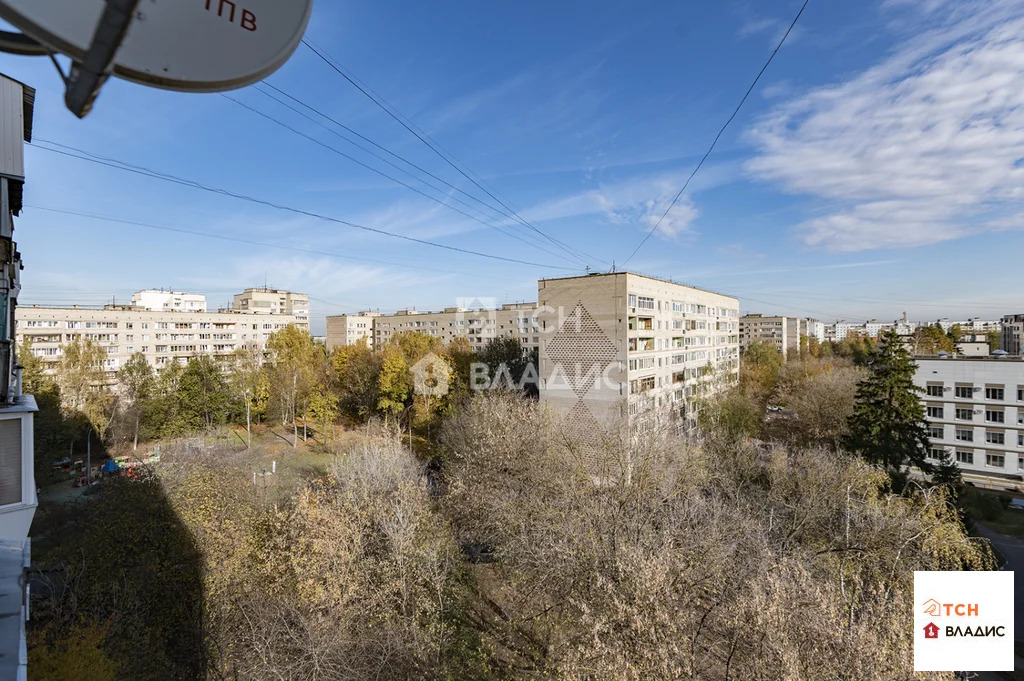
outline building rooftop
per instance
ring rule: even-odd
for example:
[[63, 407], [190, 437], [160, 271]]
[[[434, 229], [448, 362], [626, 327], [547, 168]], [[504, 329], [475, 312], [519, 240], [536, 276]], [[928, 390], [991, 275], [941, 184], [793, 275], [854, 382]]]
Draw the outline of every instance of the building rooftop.
[[623, 271], [619, 272], [594, 272], [582, 275], [542, 278], [538, 280], [539, 282], [548, 281], [555, 281], [575, 279], [584, 279], [590, 277], [616, 276], [629, 275], [689, 288], [725, 297], [736, 299], [736, 297], [716, 291], [685, 283], [630, 271]]

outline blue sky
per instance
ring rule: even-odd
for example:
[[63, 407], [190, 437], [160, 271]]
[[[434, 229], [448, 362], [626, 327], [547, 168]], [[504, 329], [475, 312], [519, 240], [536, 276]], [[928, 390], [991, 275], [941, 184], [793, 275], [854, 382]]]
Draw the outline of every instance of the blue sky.
[[[811, 315], [824, 319], [990, 317], [1024, 310], [1024, 1], [885, 0], [851, 3], [812, 0], [796, 29], [679, 203], [628, 268], [738, 296], [744, 311]], [[315, 333], [322, 333], [324, 316], [360, 309], [441, 308], [463, 297], [534, 301], [538, 277], [568, 275], [584, 266], [547, 242], [545, 252], [426, 199], [222, 97], [160, 91], [111, 79], [85, 121], [64, 110], [60, 82], [48, 61], [3, 55], [0, 70], [38, 88], [35, 136], [281, 204], [439, 243], [549, 265], [544, 267], [501, 262], [416, 244], [123, 172], [34, 148], [27, 150], [26, 208], [16, 234], [25, 262], [23, 304], [99, 304], [149, 286], [204, 292], [215, 307], [246, 286], [268, 284], [311, 294]], [[317, 0], [307, 36], [482, 179], [536, 228], [587, 253], [594, 270], [620, 264], [658, 220], [802, 4], [789, 0], [658, 3], [393, 3]], [[268, 82], [471, 194], [494, 203], [302, 46]], [[228, 95], [389, 174], [397, 172], [251, 87]], [[301, 249], [287, 250], [45, 211], [60, 209]], [[532, 239], [530, 230], [488, 211], [490, 223]], [[403, 176], [403, 180], [463, 211], [450, 197]]]

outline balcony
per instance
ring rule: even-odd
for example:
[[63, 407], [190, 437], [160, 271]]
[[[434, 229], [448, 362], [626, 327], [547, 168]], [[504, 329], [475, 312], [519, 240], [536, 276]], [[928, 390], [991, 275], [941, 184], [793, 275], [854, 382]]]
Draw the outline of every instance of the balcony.
[[34, 478], [33, 443], [33, 420], [37, 407], [32, 395], [21, 395], [16, 404], [0, 408], [0, 542], [16, 541], [24, 543], [37, 505], [36, 490]]
[[37, 504], [34, 470], [33, 422], [37, 407], [32, 395], [21, 395], [16, 404], [0, 407], [0, 678], [24, 679], [27, 661], [25, 626], [27, 615], [27, 594], [24, 573], [30, 562], [30, 544], [28, 533]]

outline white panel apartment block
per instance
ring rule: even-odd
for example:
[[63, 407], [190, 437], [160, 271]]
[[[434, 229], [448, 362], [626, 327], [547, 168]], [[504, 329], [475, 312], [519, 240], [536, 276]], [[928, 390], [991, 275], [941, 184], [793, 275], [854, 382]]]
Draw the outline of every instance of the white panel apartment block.
[[962, 470], [1000, 476], [1016, 476], [1024, 473], [1024, 357], [963, 357], [949, 358], [915, 357], [918, 367], [914, 382], [926, 392], [922, 395], [933, 450], [946, 449], [951, 453]]

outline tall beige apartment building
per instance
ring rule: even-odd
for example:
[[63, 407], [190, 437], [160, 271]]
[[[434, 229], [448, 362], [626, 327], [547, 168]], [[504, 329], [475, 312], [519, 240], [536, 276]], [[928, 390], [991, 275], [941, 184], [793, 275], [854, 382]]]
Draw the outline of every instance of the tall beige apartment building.
[[692, 420], [694, 398], [739, 380], [739, 304], [736, 298], [659, 279], [625, 272], [539, 280], [538, 291], [541, 336], [539, 377], [541, 400], [565, 418], [565, 426], [584, 442], [592, 441], [605, 425], [651, 413], [667, 414]]
[[362, 311], [354, 314], [327, 316], [326, 321], [326, 342], [327, 350], [330, 351], [339, 346], [349, 346], [364, 343], [371, 349], [373, 348], [373, 335], [374, 319], [379, 316], [380, 312]]
[[261, 314], [239, 310], [223, 310], [216, 312], [181, 312], [170, 310], [153, 310], [137, 306], [108, 305], [101, 309], [58, 307], [22, 306], [16, 310], [16, 339], [19, 344], [26, 338], [30, 340], [32, 353], [51, 366], [59, 362], [64, 346], [82, 337], [99, 343], [107, 352], [104, 368], [111, 379], [135, 352], [142, 353], [154, 368], [162, 368], [174, 362], [183, 363], [191, 357], [202, 353], [224, 358], [242, 347], [263, 350], [270, 335], [290, 325], [298, 325], [295, 315]]
[[[386, 346], [396, 334], [406, 331], [419, 331], [438, 338], [446, 344], [459, 337], [465, 337], [474, 349], [481, 349], [492, 339], [500, 337], [517, 337], [526, 349], [538, 349], [541, 342], [536, 303], [504, 304], [496, 309], [469, 309], [461, 307], [451, 307], [439, 312], [424, 312], [412, 310], [399, 311], [390, 315], [381, 315], [373, 318], [373, 346], [378, 347]], [[330, 332], [327, 345], [331, 346]]]
[[284, 290], [265, 288], [248, 288], [233, 297], [232, 310], [263, 314], [294, 316], [296, 327], [309, 332], [309, 299], [307, 294], [297, 293]]
[[740, 330], [739, 339], [741, 352], [745, 352], [750, 345], [757, 342], [763, 342], [774, 346], [785, 359], [791, 354], [798, 355], [800, 350], [800, 320], [791, 317], [779, 316], [765, 316], [761, 314], [748, 314], [740, 318]]
[[760, 314], [748, 314], [740, 318], [740, 334], [739, 339], [741, 352], [745, 352], [752, 343], [760, 341], [773, 345], [786, 360], [791, 356], [799, 356], [803, 351], [801, 342], [804, 337], [813, 338], [820, 342], [825, 340], [825, 325], [819, 320], [781, 316], [767, 316]]

